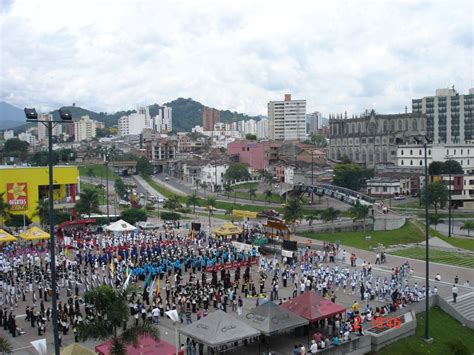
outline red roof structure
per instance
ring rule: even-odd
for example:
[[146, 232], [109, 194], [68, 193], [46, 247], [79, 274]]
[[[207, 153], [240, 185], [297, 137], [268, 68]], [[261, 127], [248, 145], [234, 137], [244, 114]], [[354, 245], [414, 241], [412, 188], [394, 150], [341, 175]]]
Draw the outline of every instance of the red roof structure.
[[[143, 336], [139, 338], [139, 344], [136, 348], [131, 345], [126, 345], [126, 351], [128, 355], [154, 355], [158, 354], [163, 355], [172, 355], [176, 354], [176, 347], [169, 343], [163, 340], [157, 342], [152, 338]], [[100, 355], [109, 355], [112, 344], [112, 340], [108, 340], [107, 342], [100, 344], [95, 347], [95, 351]]]
[[311, 291], [308, 291], [284, 303], [280, 306], [306, 319], [311, 322], [314, 322], [323, 319], [329, 318], [338, 314], [347, 312], [345, 308], [322, 297]]

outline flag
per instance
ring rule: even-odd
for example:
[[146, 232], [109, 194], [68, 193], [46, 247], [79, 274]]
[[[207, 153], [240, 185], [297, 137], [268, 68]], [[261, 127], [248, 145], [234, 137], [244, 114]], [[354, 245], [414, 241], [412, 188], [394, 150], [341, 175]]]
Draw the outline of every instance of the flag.
[[156, 278], [155, 278], [152, 283], [149, 289], [149, 293], [148, 295], [150, 302], [152, 301], [155, 290], [156, 280]]
[[129, 274], [124, 284], [123, 285], [123, 290], [124, 290], [128, 287], [130, 280], [131, 274]]
[[112, 274], [112, 276], [115, 272], [115, 266], [113, 258], [111, 258], [111, 262], [110, 267]]
[[126, 275], [128, 278], [129, 274], [129, 267], [127, 264], [126, 271]]
[[157, 280], [156, 289], [156, 293], [155, 291], [156, 296], [159, 296], [160, 294], [160, 279], [158, 276]]

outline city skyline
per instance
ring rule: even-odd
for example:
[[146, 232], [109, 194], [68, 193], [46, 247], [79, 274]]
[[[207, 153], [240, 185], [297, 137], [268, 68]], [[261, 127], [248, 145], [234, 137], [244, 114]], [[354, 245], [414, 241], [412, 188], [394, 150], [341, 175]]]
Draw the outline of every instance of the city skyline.
[[367, 109], [388, 113], [404, 112], [404, 106], [410, 107], [412, 99], [433, 95], [436, 89], [454, 85], [459, 93], [466, 93], [473, 87], [472, 58], [472, 3], [465, 1], [427, 3], [423, 1], [371, 3], [367, 2], [319, 4], [304, 3], [286, 6], [279, 2], [233, 2], [222, 4], [214, 1], [190, 2], [125, 3], [114, 7], [110, 1], [94, 2], [84, 1], [68, 4], [54, 1], [42, 2], [2, 1], [0, 13], [2, 66], [0, 70], [0, 99], [18, 107], [33, 106], [44, 112], [71, 103], [97, 111], [112, 112], [154, 103], [162, 104], [178, 97], [190, 97], [208, 106], [256, 115], [266, 115], [267, 102], [277, 100], [287, 93], [291, 93], [293, 98], [307, 100], [307, 112], [318, 111], [326, 115], [337, 112], [359, 113]]

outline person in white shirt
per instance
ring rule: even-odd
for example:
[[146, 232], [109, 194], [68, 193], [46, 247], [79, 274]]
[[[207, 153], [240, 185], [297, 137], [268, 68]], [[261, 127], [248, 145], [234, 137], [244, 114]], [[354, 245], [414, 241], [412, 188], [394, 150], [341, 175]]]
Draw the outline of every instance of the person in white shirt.
[[312, 354], [317, 353], [318, 348], [317, 344], [315, 340], [312, 340], [312, 344], [310, 348], [310, 351]]

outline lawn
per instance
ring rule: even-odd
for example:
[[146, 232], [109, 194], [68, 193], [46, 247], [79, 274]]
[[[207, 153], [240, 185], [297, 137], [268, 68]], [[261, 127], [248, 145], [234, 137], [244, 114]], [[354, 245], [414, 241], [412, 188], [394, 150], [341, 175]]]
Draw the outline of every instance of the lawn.
[[[424, 240], [424, 235], [421, 230], [410, 221], [409, 221], [401, 228], [396, 230], [386, 231], [366, 231], [365, 233], [360, 231], [356, 232], [339, 232], [334, 234], [326, 232], [325, 233], [311, 232], [301, 233], [305, 237], [325, 241], [335, 242], [339, 240], [341, 244], [365, 250], [371, 250], [377, 247], [380, 243], [387, 247], [391, 245], [398, 244], [418, 243]], [[365, 239], [366, 236], [371, 236], [370, 240]]]
[[[465, 254], [457, 252], [442, 251], [436, 250], [430, 250], [429, 258], [431, 262], [434, 262], [443, 264], [454, 265], [463, 267], [474, 268], [474, 258], [470, 255]], [[425, 260], [425, 249], [422, 247], [414, 247], [412, 248], [404, 249], [391, 253], [391, 254], [399, 256], [417, 259], [421, 260]]]
[[253, 188], [258, 188], [259, 184], [260, 183], [254, 182], [252, 183], [245, 183], [236, 185], [232, 185], [234, 189], [239, 190], [247, 190]]
[[[430, 309], [429, 318], [429, 335], [433, 338], [433, 342], [428, 344], [424, 340], [424, 313], [417, 314], [417, 326], [415, 335], [400, 340], [388, 346], [377, 352], [368, 353], [374, 355], [388, 355], [411, 354], [415, 355], [420, 354], [433, 354], [437, 355], [450, 354], [472, 354], [474, 351], [474, 342], [468, 339], [474, 338], [474, 331], [462, 325], [456, 320], [443, 311], [438, 307], [434, 307]], [[451, 344], [466, 347], [465, 352], [455, 352]]]
[[[78, 166], [80, 176], [86, 176], [102, 178], [106, 179], [106, 168], [104, 164], [94, 164], [92, 165], [82, 165]], [[109, 172], [108, 176], [110, 181], [114, 181], [118, 176], [116, 175], [114, 171], [109, 168]]]

